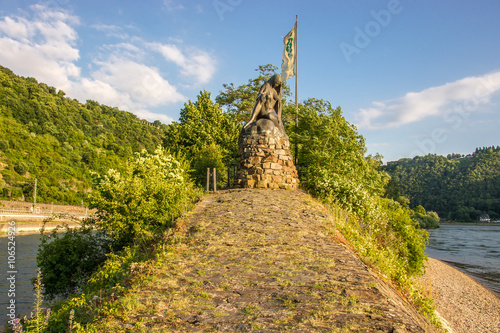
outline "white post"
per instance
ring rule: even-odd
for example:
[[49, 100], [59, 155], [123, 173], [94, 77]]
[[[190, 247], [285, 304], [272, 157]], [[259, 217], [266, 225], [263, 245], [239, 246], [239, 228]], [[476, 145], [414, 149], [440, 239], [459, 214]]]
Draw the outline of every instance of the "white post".
[[206, 187], [206, 191], [209, 192], [209, 188], [210, 176], [210, 168], [207, 168], [207, 178]]

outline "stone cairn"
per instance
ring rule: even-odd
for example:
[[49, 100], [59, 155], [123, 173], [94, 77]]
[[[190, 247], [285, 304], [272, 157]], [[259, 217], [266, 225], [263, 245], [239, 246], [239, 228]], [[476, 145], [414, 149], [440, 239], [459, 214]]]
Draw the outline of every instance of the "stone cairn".
[[270, 131], [249, 133], [242, 131], [239, 137], [239, 149], [240, 159], [238, 167], [237, 184], [242, 187], [247, 188], [291, 189], [297, 189], [299, 182], [297, 171], [294, 165], [292, 156], [290, 152], [290, 145], [288, 136], [277, 131], [268, 132]]

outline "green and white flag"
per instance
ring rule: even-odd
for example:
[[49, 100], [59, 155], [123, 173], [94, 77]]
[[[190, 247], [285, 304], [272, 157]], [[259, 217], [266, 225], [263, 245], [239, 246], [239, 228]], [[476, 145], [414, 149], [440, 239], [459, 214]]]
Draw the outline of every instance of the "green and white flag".
[[295, 75], [296, 45], [297, 22], [290, 32], [285, 36], [283, 40], [284, 42], [284, 46], [282, 59], [281, 74], [283, 81], [287, 80]]

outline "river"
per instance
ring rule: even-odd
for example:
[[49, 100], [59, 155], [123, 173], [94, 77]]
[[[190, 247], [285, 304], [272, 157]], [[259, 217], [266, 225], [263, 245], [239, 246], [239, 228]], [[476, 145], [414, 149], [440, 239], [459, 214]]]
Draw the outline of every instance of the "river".
[[429, 257], [443, 261], [474, 278], [483, 285], [500, 296], [500, 225], [472, 225], [441, 225], [440, 229], [429, 230], [430, 237], [426, 252]]
[[[0, 328], [4, 325], [9, 318], [7, 316], [8, 311], [7, 307], [13, 299], [15, 302], [16, 316], [21, 317], [30, 313], [34, 300], [34, 290], [30, 280], [35, 277], [37, 268], [36, 257], [40, 237], [40, 233], [31, 234], [17, 233], [15, 240], [15, 258], [13, 261], [13, 267], [9, 267], [9, 260], [14, 259], [9, 257], [7, 251], [9, 246], [13, 244], [8, 244], [9, 240], [7, 235], [0, 235], [0, 275], [2, 278], [0, 280]], [[16, 289], [12, 291], [11, 284], [7, 279], [14, 274], [15, 280], [12, 286]]]

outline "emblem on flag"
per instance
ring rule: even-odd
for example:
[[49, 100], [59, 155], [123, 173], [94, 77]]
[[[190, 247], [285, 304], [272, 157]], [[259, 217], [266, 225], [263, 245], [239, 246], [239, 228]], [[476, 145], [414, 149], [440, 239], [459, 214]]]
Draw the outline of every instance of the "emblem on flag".
[[283, 39], [284, 43], [284, 47], [283, 51], [281, 71], [281, 75], [284, 81], [285, 81], [292, 77], [296, 74], [295, 71], [295, 64], [296, 56], [295, 58], [296, 50], [296, 46], [295, 42], [296, 36], [297, 24], [295, 24], [291, 31]]

